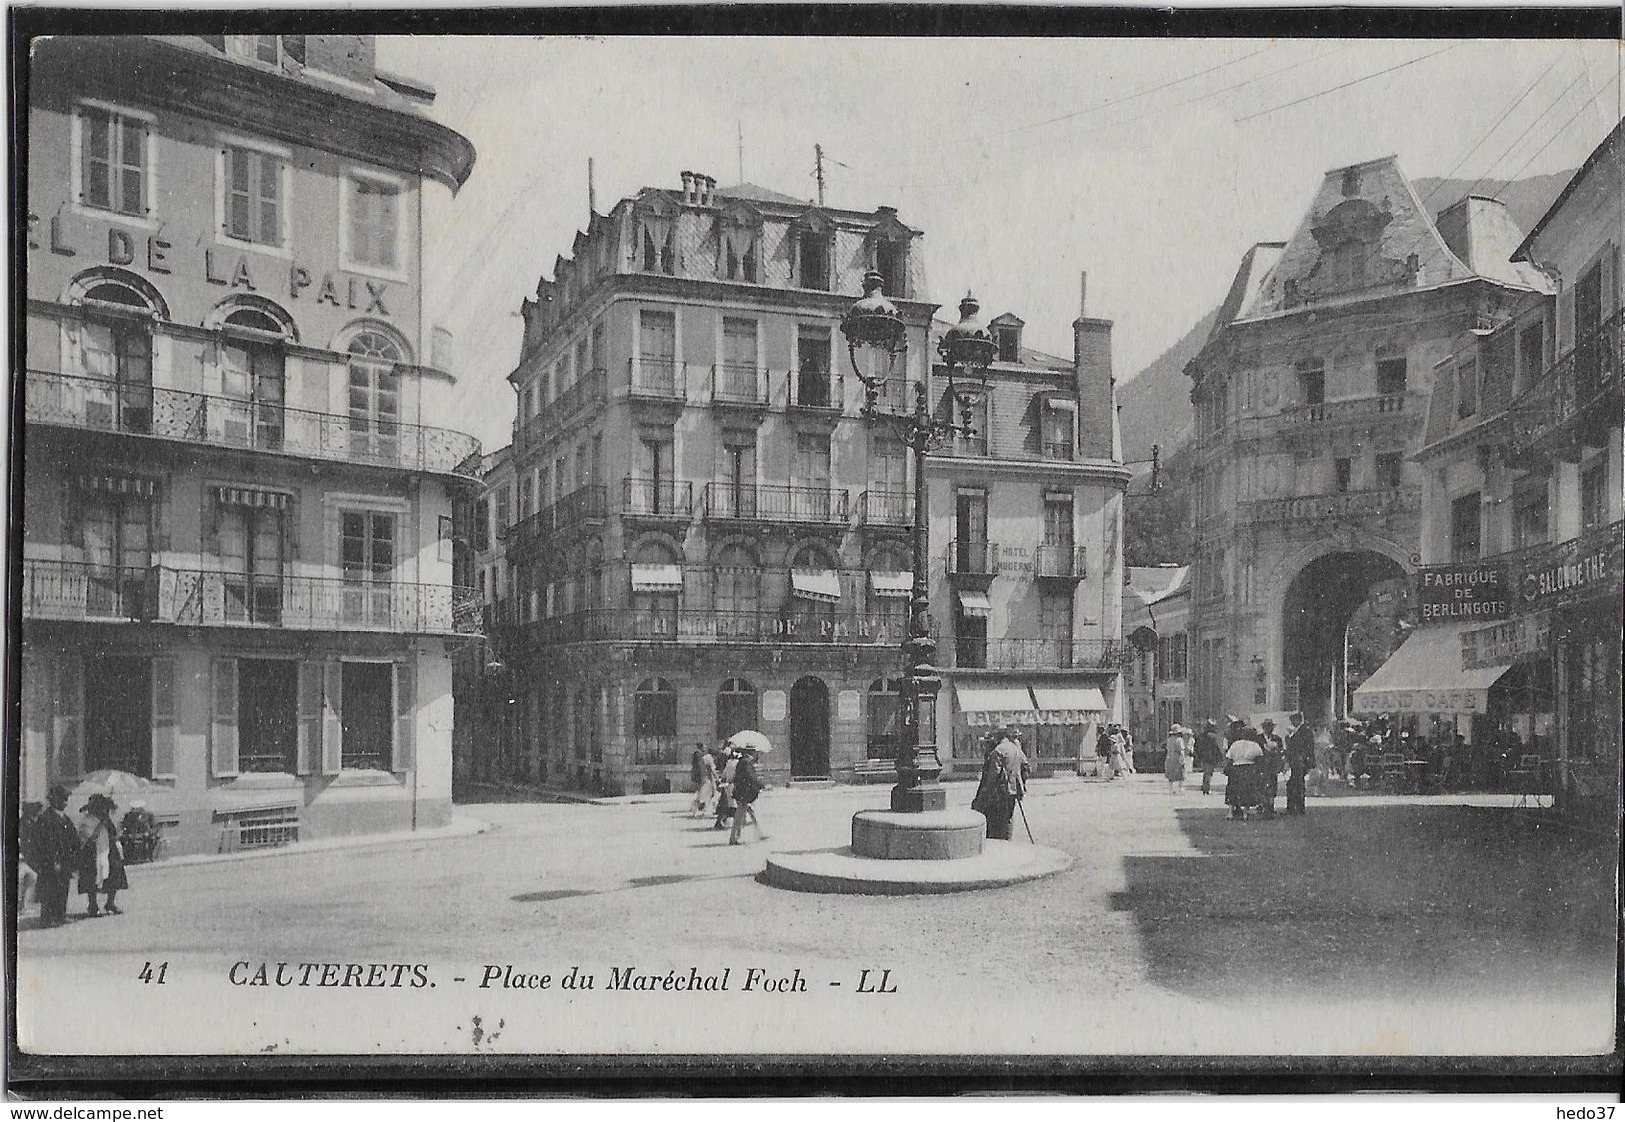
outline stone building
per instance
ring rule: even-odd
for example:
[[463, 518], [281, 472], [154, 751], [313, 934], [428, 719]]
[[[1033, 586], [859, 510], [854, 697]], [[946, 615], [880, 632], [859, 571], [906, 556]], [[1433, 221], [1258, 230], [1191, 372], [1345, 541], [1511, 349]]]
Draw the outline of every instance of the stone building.
[[[1351, 685], [1346, 635], [1374, 589], [1393, 594], [1418, 564], [1422, 473], [1408, 457], [1421, 445], [1424, 408], [1436, 364], [1449, 354], [1463, 331], [1498, 321], [1546, 283], [1536, 269], [1509, 260], [1521, 237], [1502, 204], [1471, 197], [1432, 216], [1392, 157], [1328, 171], [1297, 231], [1286, 243], [1261, 243], [1246, 254], [1207, 342], [1188, 367], [1196, 416], [1191, 629], [1191, 718], [1301, 707], [1314, 721], [1345, 713]], [[1400, 629], [1391, 626], [1365, 653], [1372, 668], [1391, 651]]]
[[1188, 566], [1128, 566], [1125, 588], [1122, 630], [1130, 652], [1123, 666], [1124, 721], [1134, 738], [1137, 754], [1143, 763], [1153, 764], [1160, 760], [1163, 741], [1173, 724], [1187, 724], [1190, 591]]
[[69, 36], [34, 43], [29, 108], [24, 500], [22, 555], [22, 798], [39, 801], [50, 784], [113, 768], [150, 782], [135, 795], [165, 826], [171, 853], [274, 844], [301, 837], [436, 826], [450, 813], [451, 648], [478, 625], [477, 610], [452, 586], [454, 496], [477, 483], [478, 442], [425, 422], [444, 417], [454, 380], [445, 357], [450, 340], [422, 317], [421, 211], [427, 192], [456, 190], [473, 168], [472, 145], [424, 115], [433, 91], [376, 69], [370, 36]]

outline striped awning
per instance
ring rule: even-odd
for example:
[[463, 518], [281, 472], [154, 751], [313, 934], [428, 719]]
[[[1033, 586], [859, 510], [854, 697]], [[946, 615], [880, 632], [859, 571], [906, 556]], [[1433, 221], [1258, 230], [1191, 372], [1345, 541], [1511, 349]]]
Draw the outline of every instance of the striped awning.
[[290, 497], [287, 493], [253, 488], [233, 487], [218, 487], [216, 497], [221, 504], [254, 507], [266, 507], [281, 510], [286, 508]]
[[809, 570], [797, 569], [792, 571], [792, 592], [795, 597], [807, 600], [826, 603], [838, 603], [841, 598], [839, 575], [836, 570]]
[[84, 474], [77, 477], [76, 484], [82, 490], [118, 494], [132, 494], [148, 497], [155, 495], [156, 481], [152, 479], [134, 476], [103, 474]]
[[662, 593], [681, 592], [683, 588], [683, 578], [681, 569], [678, 565], [636, 563], [631, 566], [631, 579], [632, 591], [636, 593]]
[[870, 578], [873, 595], [880, 598], [895, 598], [908, 599], [912, 594], [913, 573], [909, 571], [870, 571]]
[[961, 589], [957, 594], [962, 614], [969, 618], [976, 618], [987, 619], [991, 614], [991, 603], [987, 593], [975, 590]]

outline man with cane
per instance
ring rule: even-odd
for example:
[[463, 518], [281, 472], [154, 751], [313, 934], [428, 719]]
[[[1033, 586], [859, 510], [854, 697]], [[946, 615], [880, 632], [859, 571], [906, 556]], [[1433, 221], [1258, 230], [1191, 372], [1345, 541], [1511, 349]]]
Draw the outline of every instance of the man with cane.
[[996, 743], [987, 750], [978, 790], [971, 803], [972, 809], [981, 812], [987, 820], [987, 835], [988, 839], [1011, 840], [1013, 815], [1025, 792], [1025, 784], [1030, 772], [1029, 762], [1021, 750], [1015, 727], [1007, 725], [1002, 728]]

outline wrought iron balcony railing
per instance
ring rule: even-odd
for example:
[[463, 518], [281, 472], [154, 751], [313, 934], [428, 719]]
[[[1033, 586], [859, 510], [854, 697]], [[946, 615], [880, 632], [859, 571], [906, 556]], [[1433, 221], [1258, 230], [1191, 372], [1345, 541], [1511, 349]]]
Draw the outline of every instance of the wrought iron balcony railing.
[[1042, 578], [1084, 578], [1087, 574], [1087, 550], [1085, 546], [1046, 544], [1038, 545], [1035, 555], [1035, 576]]
[[673, 608], [595, 608], [523, 625], [530, 643], [544, 645], [596, 641], [657, 641], [684, 644], [744, 643], [897, 646], [906, 635], [907, 622], [904, 614], [827, 611], [810, 611], [803, 613], [721, 611]]
[[580, 379], [557, 396], [553, 402], [545, 404], [536, 416], [515, 424], [515, 443], [518, 448], [525, 448], [541, 442], [565, 428], [582, 411], [604, 403], [607, 396], [607, 374], [604, 368], [597, 367], [590, 370]]
[[826, 523], [845, 523], [849, 520], [848, 493], [844, 490], [778, 485], [740, 485], [712, 482], [705, 486], [705, 517], [709, 520], [733, 520]]
[[939, 649], [952, 651], [952, 668], [1003, 670], [1091, 669], [1107, 671], [1119, 668], [1129, 648], [1124, 640], [1080, 640], [1029, 638], [981, 639], [961, 636]]
[[765, 373], [753, 364], [731, 363], [719, 363], [712, 366], [712, 397], [714, 401], [740, 404], [765, 405], [768, 399]]
[[579, 524], [603, 520], [607, 513], [606, 489], [599, 485], [588, 485], [566, 495], [555, 503], [542, 509], [504, 530], [504, 540], [509, 549], [520, 550], [534, 546], [554, 534]]
[[[1585, 436], [1584, 443], [1601, 443], [1609, 427], [1619, 424], [1622, 353], [1625, 347], [1625, 310], [1621, 308], [1598, 329], [1577, 340], [1576, 346], [1546, 369], [1537, 381], [1514, 400], [1509, 411], [1512, 421], [1511, 447], [1516, 456], [1538, 454], [1543, 446], [1566, 444], [1568, 435]], [[1583, 434], [1573, 430], [1589, 428], [1593, 430]]]
[[996, 575], [999, 569], [999, 548], [997, 543], [985, 540], [968, 539], [950, 541], [945, 557], [945, 565], [948, 575], [966, 575], [989, 576]]
[[859, 521], [861, 525], [907, 527], [913, 525], [914, 511], [914, 496], [906, 492], [878, 490], [866, 490], [860, 494]]
[[789, 391], [788, 404], [793, 408], [840, 411], [844, 408], [844, 385], [840, 373], [816, 368], [789, 371]]
[[1421, 492], [1419, 488], [1389, 488], [1255, 501], [1238, 504], [1237, 517], [1240, 522], [1279, 522], [1309, 524], [1354, 520], [1420, 512]]
[[326, 460], [478, 477], [480, 441], [463, 433], [364, 414], [334, 414], [158, 386], [118, 383], [104, 379], [30, 370], [26, 377], [26, 417], [28, 422], [141, 435], [213, 446], [254, 450]]
[[1348, 399], [1291, 406], [1271, 415], [1238, 417], [1236, 431], [1241, 438], [1261, 439], [1293, 430], [1367, 421], [1373, 419], [1422, 423], [1428, 404], [1428, 394], [1402, 391]]
[[658, 479], [628, 477], [623, 480], [621, 514], [653, 517], [676, 517], [687, 518], [692, 512], [692, 482], [684, 480]]
[[23, 577], [23, 609], [29, 619], [156, 622], [184, 626], [237, 626], [308, 630], [363, 630], [405, 633], [478, 633], [482, 624], [479, 591], [447, 585], [305, 576], [266, 577], [159, 566], [132, 568], [53, 560], [26, 559]]
[[629, 360], [629, 379], [630, 393], [634, 397], [681, 401], [686, 399], [687, 393], [686, 367], [671, 356], [645, 356]]

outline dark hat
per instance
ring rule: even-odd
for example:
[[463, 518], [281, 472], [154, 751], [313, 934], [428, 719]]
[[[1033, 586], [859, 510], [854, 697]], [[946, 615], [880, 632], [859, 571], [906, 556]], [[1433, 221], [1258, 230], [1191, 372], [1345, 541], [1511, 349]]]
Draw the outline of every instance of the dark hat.
[[113, 799], [104, 794], [98, 793], [91, 795], [80, 811], [94, 814], [103, 811], [111, 811], [117, 808]]
[[65, 802], [69, 796], [69, 792], [67, 787], [61, 784], [56, 784], [51, 786], [48, 792], [48, 800], [54, 800], [59, 798]]
[[1294, 711], [1290, 716], [1291, 721], [1296, 724], [1300, 724], [1304, 723], [1306, 719], [1305, 714], [1301, 711]]
[[1276, 727], [1274, 720], [1270, 718], [1266, 718], [1261, 723], [1261, 727], [1266, 730], [1272, 730]]

